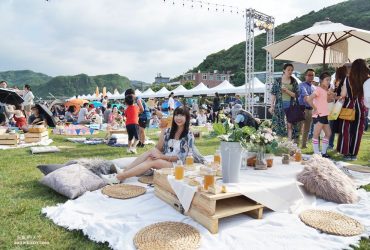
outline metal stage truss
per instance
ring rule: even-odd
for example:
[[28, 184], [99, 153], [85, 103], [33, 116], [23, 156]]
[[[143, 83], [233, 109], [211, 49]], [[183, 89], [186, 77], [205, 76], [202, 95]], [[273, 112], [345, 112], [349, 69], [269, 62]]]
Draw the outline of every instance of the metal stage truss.
[[[246, 20], [246, 45], [245, 68], [245, 85], [246, 89], [245, 100], [245, 109], [254, 114], [254, 30], [258, 28], [258, 29], [266, 31], [266, 46], [274, 42], [274, 34], [275, 18], [250, 8], [246, 10], [245, 16]], [[274, 80], [273, 76], [274, 70], [274, 61], [270, 53], [267, 52], [266, 57], [266, 83], [265, 94], [264, 98], [265, 104], [269, 103], [270, 99], [270, 92], [272, 84]], [[267, 115], [267, 104], [265, 110], [265, 118]]]

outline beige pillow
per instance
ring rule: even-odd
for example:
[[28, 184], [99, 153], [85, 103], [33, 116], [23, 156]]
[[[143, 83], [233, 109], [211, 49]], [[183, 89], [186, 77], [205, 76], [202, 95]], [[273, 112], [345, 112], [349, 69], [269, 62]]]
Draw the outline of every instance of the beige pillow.
[[101, 188], [106, 185], [106, 184], [101, 178], [90, 171], [81, 165], [77, 164], [72, 164], [56, 170], [45, 176], [41, 179], [41, 183], [51, 188], [57, 192], [71, 199], [76, 198], [83, 194], [87, 191], [93, 191]]

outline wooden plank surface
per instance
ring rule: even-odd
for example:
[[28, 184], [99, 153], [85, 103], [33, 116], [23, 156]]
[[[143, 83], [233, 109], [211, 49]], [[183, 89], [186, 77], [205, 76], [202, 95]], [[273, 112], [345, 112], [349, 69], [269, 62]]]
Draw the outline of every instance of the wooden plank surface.
[[235, 197], [222, 200], [218, 200], [216, 206], [216, 213], [211, 217], [214, 218], [222, 218], [246, 212], [263, 208], [263, 205], [257, 204], [253, 201], [249, 200], [246, 197], [242, 196], [238, 196], [240, 197]]
[[25, 133], [25, 138], [42, 138], [46, 136], [48, 136], [48, 131], [44, 131], [40, 133]]
[[13, 134], [8, 133], [0, 135], [0, 140], [8, 140], [15, 139], [19, 139], [19, 134], [15, 133]]

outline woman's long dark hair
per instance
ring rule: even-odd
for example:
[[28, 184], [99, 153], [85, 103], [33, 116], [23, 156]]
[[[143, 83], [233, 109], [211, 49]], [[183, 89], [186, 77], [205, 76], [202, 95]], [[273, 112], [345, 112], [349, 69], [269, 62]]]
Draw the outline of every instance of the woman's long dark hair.
[[356, 59], [353, 63], [351, 69], [351, 71], [349, 77], [350, 85], [352, 89], [352, 92], [353, 98], [362, 98], [364, 94], [363, 91], [363, 84], [368, 78], [368, 74], [369, 70], [365, 61], [366, 60], [360, 59]]
[[182, 133], [180, 137], [180, 139], [186, 136], [187, 136], [188, 132], [189, 132], [190, 120], [190, 113], [188, 108], [184, 106], [180, 106], [175, 109], [173, 115], [173, 119], [171, 128], [170, 133], [170, 139], [174, 139], [175, 135], [175, 134], [177, 131], [178, 127], [175, 121], [175, 116], [179, 114], [182, 115], [184, 115], [186, 119], [183, 132]]

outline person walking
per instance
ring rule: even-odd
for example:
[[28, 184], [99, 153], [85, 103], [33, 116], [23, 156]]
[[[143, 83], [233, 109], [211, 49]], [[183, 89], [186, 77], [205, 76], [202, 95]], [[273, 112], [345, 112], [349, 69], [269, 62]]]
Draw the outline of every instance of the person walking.
[[328, 120], [329, 110], [329, 106], [327, 100], [331, 77], [329, 73], [323, 72], [320, 76], [320, 84], [311, 95], [307, 98], [307, 102], [313, 107], [312, 115], [314, 123], [314, 131], [312, 140], [314, 152], [314, 154], [320, 154], [319, 145], [319, 136], [323, 130], [325, 135], [322, 141], [322, 146], [321, 155], [326, 158], [328, 158], [327, 150], [330, 136], [331, 132]]
[[24, 101], [23, 106], [24, 104], [24, 109], [26, 116], [27, 120], [31, 114], [31, 108], [34, 104], [34, 98], [35, 98], [31, 90], [31, 89], [30, 85], [26, 84], [24, 87], [24, 93], [23, 97]]
[[301, 122], [300, 123], [299, 127], [302, 134], [302, 141], [301, 148], [307, 148], [307, 144], [308, 136], [311, 126], [312, 122], [312, 108], [307, 101], [307, 98], [314, 92], [315, 88], [313, 84], [314, 79], [315, 75], [315, 71], [312, 69], [307, 69], [305, 73], [305, 82], [300, 83], [299, 86], [299, 105], [303, 106], [305, 110], [305, 120]]
[[[336, 101], [340, 99], [341, 92], [345, 79], [347, 75], [347, 67], [343, 66], [337, 69], [335, 75], [335, 80], [331, 89], [333, 91], [334, 95], [334, 101]], [[329, 149], [333, 149], [334, 147], [335, 134], [340, 132], [339, 129], [340, 123], [341, 125], [341, 121], [339, 118], [336, 120], [330, 120], [329, 123], [332, 132], [329, 141]]]
[[368, 77], [369, 70], [364, 59], [358, 59], [353, 62], [349, 76], [346, 78], [345, 83], [342, 88], [341, 97], [344, 101], [343, 108], [351, 109], [355, 109], [355, 119], [352, 121], [347, 120], [343, 120], [340, 128], [341, 132], [338, 139], [337, 150], [340, 153], [344, 155], [344, 159], [349, 160], [357, 160], [357, 157], [359, 150], [364, 129], [365, 115], [364, 97], [363, 86]]
[[269, 110], [272, 115], [272, 123], [274, 124], [273, 129], [276, 134], [280, 136], [288, 136], [289, 141], [294, 138], [298, 137], [298, 131], [295, 131], [293, 137], [293, 124], [289, 123], [285, 123], [285, 113], [289, 108], [291, 104], [292, 100], [298, 96], [298, 84], [296, 80], [292, 76], [294, 68], [292, 64], [288, 63], [283, 66], [283, 74], [281, 78], [276, 79], [272, 87], [271, 92], [271, 106]]

